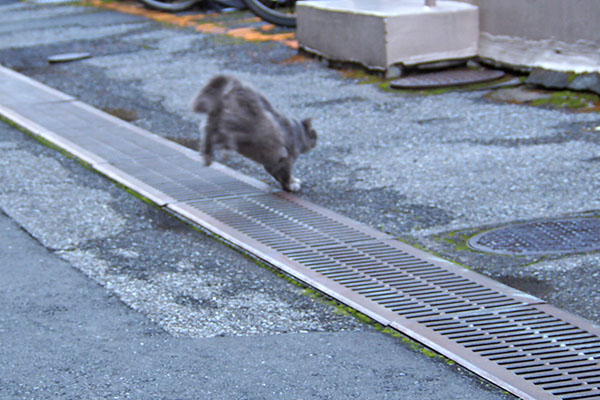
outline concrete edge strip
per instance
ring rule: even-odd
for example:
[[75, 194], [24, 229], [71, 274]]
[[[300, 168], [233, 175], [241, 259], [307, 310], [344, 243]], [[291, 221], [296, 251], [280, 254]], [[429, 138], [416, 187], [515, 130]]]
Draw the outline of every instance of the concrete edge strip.
[[94, 165], [106, 163], [106, 160], [76, 145], [59, 135], [47, 129], [16, 112], [10, 108], [0, 104], [0, 114], [17, 125], [28, 131], [35, 136], [55, 145], [73, 156], [90, 165]]
[[75, 100], [75, 98], [60, 91], [43, 84], [27, 76], [17, 72], [13, 70], [0, 65], [0, 74], [4, 74], [11, 78], [15, 79], [32, 86], [45, 92], [49, 94], [57, 97], [57, 101], [64, 101]]

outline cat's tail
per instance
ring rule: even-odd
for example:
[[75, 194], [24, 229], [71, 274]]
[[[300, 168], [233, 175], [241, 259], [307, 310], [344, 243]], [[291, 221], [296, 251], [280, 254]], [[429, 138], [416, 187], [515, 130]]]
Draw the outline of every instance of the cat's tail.
[[209, 113], [223, 96], [227, 92], [232, 88], [235, 82], [235, 78], [225, 75], [217, 75], [211, 79], [207, 85], [195, 96], [190, 105], [192, 111], [199, 113]]

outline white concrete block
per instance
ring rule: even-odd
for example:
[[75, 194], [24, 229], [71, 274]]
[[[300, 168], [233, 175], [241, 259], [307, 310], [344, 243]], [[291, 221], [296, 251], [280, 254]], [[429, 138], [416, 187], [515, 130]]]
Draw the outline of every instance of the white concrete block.
[[394, 64], [411, 65], [444, 60], [465, 58], [477, 55], [479, 31], [477, 6], [453, 1], [438, 0], [435, 7], [425, 6], [425, 0], [326, 0], [324, 1], [300, 1], [296, 4], [297, 24], [297, 37], [301, 48], [329, 59], [339, 61], [355, 62], [371, 69], [386, 70]]

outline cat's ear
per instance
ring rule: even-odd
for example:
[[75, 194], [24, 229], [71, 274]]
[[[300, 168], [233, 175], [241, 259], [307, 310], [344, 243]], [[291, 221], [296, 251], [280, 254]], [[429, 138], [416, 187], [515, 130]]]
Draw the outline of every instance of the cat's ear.
[[307, 132], [311, 130], [312, 126], [312, 120], [311, 118], [307, 118], [307, 119], [302, 120], [302, 124], [304, 128]]

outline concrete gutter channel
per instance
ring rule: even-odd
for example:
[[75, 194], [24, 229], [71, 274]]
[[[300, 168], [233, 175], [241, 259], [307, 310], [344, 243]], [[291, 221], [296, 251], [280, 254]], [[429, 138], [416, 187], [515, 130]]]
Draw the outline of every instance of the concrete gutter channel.
[[[398, 241], [393, 236], [380, 232], [290, 194], [276, 191], [264, 184], [221, 165], [209, 168], [203, 167], [201, 158], [193, 151], [118, 119], [2, 66], [0, 73], [1, 114], [26, 130], [56, 145], [90, 165], [94, 169], [140, 194], [169, 211], [223, 238], [234, 245], [383, 324], [391, 327], [428, 346], [499, 386], [522, 398], [537, 399], [554, 398], [571, 399], [600, 397], [597, 380], [599, 375], [600, 328], [590, 322], [560, 310], [535, 297], [504, 285]], [[80, 133], [83, 127], [87, 128], [85, 136]]]

